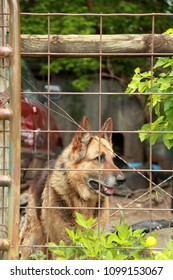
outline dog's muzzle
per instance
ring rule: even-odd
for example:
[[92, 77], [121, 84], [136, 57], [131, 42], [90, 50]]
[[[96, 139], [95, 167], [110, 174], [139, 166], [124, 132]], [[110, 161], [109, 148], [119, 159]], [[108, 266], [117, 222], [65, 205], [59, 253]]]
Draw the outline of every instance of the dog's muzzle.
[[115, 177], [116, 176], [108, 176], [107, 178], [101, 179], [100, 177], [100, 181], [97, 177], [90, 177], [88, 181], [89, 185], [97, 192], [100, 191], [103, 195], [110, 196], [114, 194], [114, 189], [120, 185], [125, 182], [125, 176], [123, 174], [119, 174]]

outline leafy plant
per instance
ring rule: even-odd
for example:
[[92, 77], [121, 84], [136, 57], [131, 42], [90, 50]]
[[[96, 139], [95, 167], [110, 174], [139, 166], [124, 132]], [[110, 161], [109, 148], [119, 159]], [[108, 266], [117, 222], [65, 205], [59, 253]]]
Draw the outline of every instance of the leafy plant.
[[[143, 93], [148, 93], [147, 104], [149, 110], [153, 109], [154, 113], [154, 117], [152, 123], [147, 123], [142, 126], [139, 132], [139, 136], [141, 141], [152, 138], [151, 139], [152, 144], [155, 144], [158, 139], [162, 138], [165, 145], [169, 150], [173, 145], [173, 134], [169, 133], [169, 132], [173, 131], [173, 95], [169, 94], [173, 92], [173, 57], [158, 57], [154, 65], [152, 74], [151, 71], [141, 72], [139, 67], [135, 69], [133, 77], [126, 90], [127, 93], [132, 93], [136, 92]], [[164, 33], [169, 34], [173, 33], [173, 29], [171, 28]], [[150, 132], [156, 132], [151, 134]]]
[[37, 251], [37, 252], [31, 255], [30, 256], [30, 260], [45, 260], [46, 258], [46, 257], [42, 251]]
[[123, 218], [120, 223], [115, 223], [115, 232], [107, 232], [105, 233], [101, 230], [93, 229], [94, 224], [96, 223], [96, 219], [91, 218], [86, 220], [84, 216], [79, 213], [76, 213], [76, 220], [79, 226], [76, 230], [72, 230], [66, 229], [71, 242], [67, 244], [62, 240], [60, 242], [58, 246], [52, 242], [48, 244], [49, 250], [55, 254], [57, 260], [66, 260], [70, 259], [87, 260], [95, 259], [100, 260], [130, 260], [163, 259], [173, 259], [173, 254], [172, 250], [173, 244], [168, 242], [168, 246], [164, 252], [156, 251], [152, 250], [152, 246], [156, 244], [156, 239], [155, 234], [147, 237], [143, 229], [138, 229], [133, 231], [131, 227], [130, 228]]
[[164, 251], [162, 252], [157, 251], [153, 252], [154, 258], [156, 260], [172, 260], [173, 258], [173, 240], [169, 240], [169, 241]]

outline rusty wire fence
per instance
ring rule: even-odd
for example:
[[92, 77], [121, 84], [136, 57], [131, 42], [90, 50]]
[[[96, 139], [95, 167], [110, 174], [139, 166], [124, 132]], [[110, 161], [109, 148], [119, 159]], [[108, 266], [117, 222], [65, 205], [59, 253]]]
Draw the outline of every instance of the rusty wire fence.
[[[110, 89], [109, 85], [105, 82], [103, 64], [107, 58], [110, 66], [111, 59], [135, 59], [138, 68], [138, 59], [142, 57], [149, 69], [153, 74], [154, 59], [159, 56], [172, 56], [172, 35], [155, 34], [155, 21], [164, 17], [172, 18], [173, 14], [79, 14], [41, 13], [37, 14], [21, 13], [21, 17], [33, 17], [43, 17], [47, 24], [44, 35], [34, 34], [21, 34], [21, 54], [23, 59], [30, 60], [36, 65], [39, 60], [47, 64], [47, 90], [41, 90], [34, 85], [32, 90], [28, 91], [22, 87], [22, 99], [28, 98], [38, 105], [40, 111], [43, 107], [47, 115], [46, 128], [22, 128], [21, 133], [23, 143], [22, 152], [20, 209], [22, 225], [25, 218], [25, 210], [30, 207], [27, 206], [28, 196], [28, 188], [36, 172], [47, 171], [50, 177], [54, 169], [51, 165], [51, 159], [57, 157], [51, 150], [51, 142], [57, 134], [64, 141], [64, 147], [69, 144], [80, 125], [81, 119], [86, 115], [89, 119], [94, 133], [99, 132], [103, 123], [107, 118], [111, 117], [113, 121], [113, 138], [114, 154], [121, 163], [117, 162], [127, 178], [126, 183], [119, 187], [116, 193], [110, 197], [110, 219], [106, 226], [108, 230], [113, 227], [114, 221], [119, 221], [121, 216], [119, 205], [124, 213], [125, 219], [129, 225], [146, 220], [161, 220], [172, 221], [172, 156], [162, 143], [152, 146], [151, 140], [144, 144], [140, 143], [138, 132], [145, 120], [145, 97], [150, 96], [150, 107], [148, 118], [150, 125], [153, 121], [152, 98], [152, 79], [150, 93], [135, 92], [130, 96], [124, 93], [125, 87], [118, 87], [116, 79], [116, 67], [113, 71], [111, 81], [114, 87]], [[79, 60], [86, 57], [96, 59], [100, 69], [96, 74], [96, 84], [84, 92], [78, 92], [71, 90], [64, 90], [51, 92], [51, 83], [52, 77], [51, 64], [54, 60], [66, 58], [69, 60], [75, 58]], [[98, 18], [99, 34], [85, 35], [77, 34], [73, 35], [51, 34], [51, 18], [80, 17]], [[134, 17], [147, 17], [151, 23], [151, 34], [117, 34], [111, 35], [103, 34], [104, 20], [109, 17]], [[29, 244], [17, 246], [20, 251], [22, 247], [30, 247], [31, 251], [45, 247], [48, 257], [48, 249], [46, 244]], [[62, 209], [67, 213], [72, 210], [81, 210], [80, 205], [60, 205], [57, 211]], [[32, 148], [25, 143], [29, 137], [39, 142]], [[41, 139], [45, 139], [46, 151], [39, 149]], [[57, 127], [52, 126], [51, 117], [52, 113], [56, 117]], [[3, 152], [8, 148], [3, 140], [0, 147]], [[98, 214], [101, 209], [101, 196], [99, 195], [99, 202], [97, 206]], [[8, 206], [4, 207], [2, 199], [1, 210], [3, 216]], [[74, 170], [64, 170], [63, 164], [61, 170], [63, 174], [68, 172], [72, 174]], [[50, 206], [43, 207], [47, 212], [47, 220], [48, 222]], [[55, 101], [52, 96], [61, 94], [61, 99]], [[50, 241], [48, 228], [47, 232], [46, 241]], [[57, 74], [57, 82], [61, 83], [60, 79]], [[44, 162], [48, 162], [47, 167], [43, 166]], [[39, 100], [44, 95], [44, 102]], [[27, 119], [27, 116], [22, 116], [22, 120]], [[100, 227], [100, 222], [98, 218], [98, 227]], [[35, 208], [41, 209], [42, 205]], [[152, 129], [148, 132], [152, 135]], [[79, 170], [81, 175], [83, 170]]]
[[[142, 119], [142, 111], [132, 106], [124, 109], [121, 105], [122, 100], [126, 99], [130, 102], [129, 96], [125, 96], [124, 92], [120, 90], [108, 91], [103, 88], [103, 59], [108, 58], [119, 57], [124, 58], [126, 57], [137, 60], [138, 57], [145, 57], [151, 72], [153, 73], [154, 58], [158, 56], [168, 56], [172, 55], [169, 44], [169, 39], [165, 44], [165, 39], [164, 35], [155, 35], [155, 19], [160, 16], [171, 16], [173, 15], [157, 14], [93, 14], [30, 14], [22, 13], [22, 16], [45, 17], [47, 21], [47, 34], [38, 36], [36, 35], [31, 36], [23, 35], [22, 54], [23, 57], [47, 57], [48, 78], [47, 82], [49, 90], [51, 83], [51, 69], [50, 67], [52, 60], [66, 58], [70, 59], [74, 57], [79, 59], [86, 57], [97, 58], [99, 65], [99, 71], [97, 75], [98, 82], [96, 90], [89, 89], [87, 92], [80, 92], [62, 91], [63, 100], [53, 104], [54, 108], [53, 110], [58, 116], [57, 118], [60, 131], [64, 140], [72, 138], [72, 135], [81, 123], [72, 117], [70, 107], [66, 106], [72, 96], [82, 99], [85, 105], [79, 119], [86, 115], [90, 118], [94, 128], [94, 133], [99, 131], [104, 118], [111, 117], [114, 123], [113, 133], [116, 147], [116, 138], [121, 134], [120, 147], [124, 142], [123, 153], [118, 155], [115, 149], [115, 155], [125, 163], [127, 164], [131, 161], [137, 161], [144, 158], [136, 155], [139, 153], [146, 153], [147, 166], [137, 168], [121, 169], [127, 175], [127, 184], [131, 178], [128, 174], [135, 174], [137, 178], [132, 179], [132, 188], [129, 195], [129, 188], [119, 189], [119, 196], [115, 194], [111, 199], [110, 208], [110, 221], [106, 227], [110, 228], [114, 221], [120, 220], [120, 213], [118, 205], [120, 203], [125, 215], [125, 219], [131, 224], [145, 220], [161, 219], [165, 219], [169, 221], [172, 219], [171, 208], [171, 203], [172, 197], [171, 190], [172, 168], [172, 162], [166, 150], [162, 145], [156, 147], [156, 151], [162, 149], [163, 154], [159, 159], [159, 155], [153, 151], [151, 139], [145, 147], [139, 143], [138, 136], [138, 132], [140, 121], [133, 126], [130, 122]], [[98, 35], [71, 35], [51, 34], [51, 17], [70, 17], [70, 16], [77, 17], [97, 17], [100, 31]], [[109, 35], [103, 34], [104, 19], [108, 17], [120, 17], [125, 17], [147, 17], [151, 22], [151, 34], [129, 35], [127, 41], [127, 35]], [[50, 140], [53, 134], [58, 132], [50, 130], [50, 120], [47, 126], [48, 142], [47, 159], [50, 160], [49, 148]], [[38, 93], [46, 95], [47, 101], [48, 114], [50, 114], [52, 103], [50, 96], [50, 91]], [[156, 173], [162, 174], [166, 172], [167, 177], [156, 182], [153, 179]], [[151, 90], [148, 94], [144, 94], [136, 92], [134, 95], [143, 99], [146, 95], [153, 96], [151, 80]], [[120, 118], [116, 112], [118, 104], [123, 112], [118, 112], [124, 114], [124, 118]], [[160, 163], [163, 169], [153, 169], [153, 162]], [[150, 108], [149, 120], [151, 124], [153, 118], [152, 111]], [[137, 44], [132, 45], [132, 39], [137, 40]], [[115, 44], [110, 47], [108, 42], [113, 42]], [[134, 118], [129, 118], [131, 113]], [[35, 170], [31, 166], [30, 171]], [[70, 125], [71, 121], [75, 126]], [[40, 42], [38, 47], [36, 42]], [[62, 121], [64, 117], [66, 122]], [[112, 104], [115, 106], [113, 109]], [[167, 49], [165, 47], [166, 43]]]
[[20, 71], [20, 32], [19, 9], [17, 1], [1, 1], [0, 4], [1, 12], [0, 17], [1, 21], [0, 26], [1, 37], [0, 38], [1, 43], [0, 50], [0, 86], [1, 90], [0, 103], [0, 153], [1, 157], [0, 172], [0, 249], [2, 258], [14, 259], [18, 259], [18, 247], [19, 225], [19, 215], [20, 193], [20, 121], [21, 109], [20, 111], [21, 97], [20, 93], [21, 89], [20, 82], [21, 78]]

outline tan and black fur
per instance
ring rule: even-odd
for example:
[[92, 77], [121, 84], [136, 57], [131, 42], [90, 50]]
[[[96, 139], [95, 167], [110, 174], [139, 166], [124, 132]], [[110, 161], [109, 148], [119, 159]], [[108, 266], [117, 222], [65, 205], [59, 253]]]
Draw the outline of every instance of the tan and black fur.
[[[68, 237], [66, 233], [66, 228], [76, 229], [75, 214], [75, 210], [85, 215], [87, 218], [92, 217], [94, 218], [98, 216], [98, 207], [109, 208], [109, 202], [108, 197], [113, 194], [115, 188], [124, 181], [124, 177], [120, 170], [114, 165], [113, 160], [114, 155], [113, 153], [111, 140], [112, 138], [112, 120], [108, 119], [103, 125], [99, 134], [95, 135], [91, 135], [91, 128], [88, 120], [85, 116], [81, 125], [68, 147], [62, 153], [51, 167], [52, 171], [39, 172], [29, 191], [29, 198], [28, 209], [26, 210], [25, 221], [20, 234], [21, 254], [21, 259], [28, 259], [34, 248], [38, 245], [44, 245], [48, 242], [55, 242], [57, 245], [61, 239], [68, 243]], [[102, 227], [108, 220], [109, 214], [109, 210], [102, 210], [100, 216], [103, 221]]]

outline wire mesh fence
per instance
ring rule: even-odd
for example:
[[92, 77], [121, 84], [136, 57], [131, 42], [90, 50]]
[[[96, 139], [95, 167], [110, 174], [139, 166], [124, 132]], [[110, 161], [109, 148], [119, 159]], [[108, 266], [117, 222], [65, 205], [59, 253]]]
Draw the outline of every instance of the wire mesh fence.
[[[157, 57], [167, 57], [172, 56], [172, 34], [156, 34], [156, 23], [164, 17], [172, 18], [172, 14], [99, 14], [21, 13], [21, 18], [30, 18], [34, 21], [41, 16], [45, 27], [42, 34], [36, 34], [34, 29], [30, 34], [21, 34], [21, 52], [23, 59], [22, 66], [26, 73], [22, 75], [22, 116], [21, 145], [22, 151], [20, 211], [21, 215], [21, 242], [19, 247], [24, 259], [33, 253], [42, 249], [49, 258], [48, 242], [54, 242], [58, 243], [60, 239], [66, 240], [65, 228], [75, 229], [75, 211], [83, 213], [88, 217], [97, 218], [97, 228], [102, 229], [104, 219], [105, 230], [111, 231], [115, 221], [120, 221], [122, 213], [130, 226], [140, 222], [147, 221], [147, 227], [152, 231], [153, 221], [159, 220], [157, 227], [166, 221], [171, 235], [172, 207], [172, 153], [160, 140], [153, 146], [152, 141], [152, 135], [172, 134], [171, 130], [160, 131], [153, 129], [152, 124], [156, 119], [153, 108], [153, 96], [161, 96], [166, 95], [164, 91], [155, 92], [154, 86], [154, 67]], [[104, 34], [104, 24], [110, 17], [133, 18], [137, 17], [141, 19], [145, 18], [151, 22], [150, 32], [146, 34], [139, 31], [139, 34]], [[97, 18], [98, 29], [96, 34], [88, 35], [79, 33], [74, 35], [55, 34], [52, 24], [52, 20], [62, 21], [69, 17], [77, 18]], [[77, 90], [71, 85], [75, 77], [61, 71], [55, 75], [53, 69], [55, 63], [70, 63], [77, 68], [88, 59], [93, 67], [93, 75], [92, 82], [82, 91]], [[135, 69], [139, 66], [151, 72], [148, 92], [137, 90], [130, 94], [125, 92], [128, 83], [133, 75], [133, 70], [129, 75], [129, 79], [125, 79], [123, 73], [120, 77], [118, 66], [121, 62], [125, 64], [132, 60]], [[27, 68], [26, 64], [41, 65], [44, 70], [42, 76], [43, 82], [38, 74], [34, 73], [40, 80], [35, 83], [35, 79]], [[149, 123], [149, 138], [144, 142], [139, 141], [139, 130], [145, 122]], [[111, 181], [119, 175], [120, 183]], [[111, 132], [113, 151], [110, 144]], [[122, 173], [126, 176], [126, 181], [122, 178]], [[171, 91], [166, 93], [171, 98]], [[109, 118], [114, 122], [112, 127]], [[84, 117], [88, 117], [89, 123]], [[146, 130], [140, 133], [146, 134]], [[159, 248], [163, 249], [159, 242]]]

